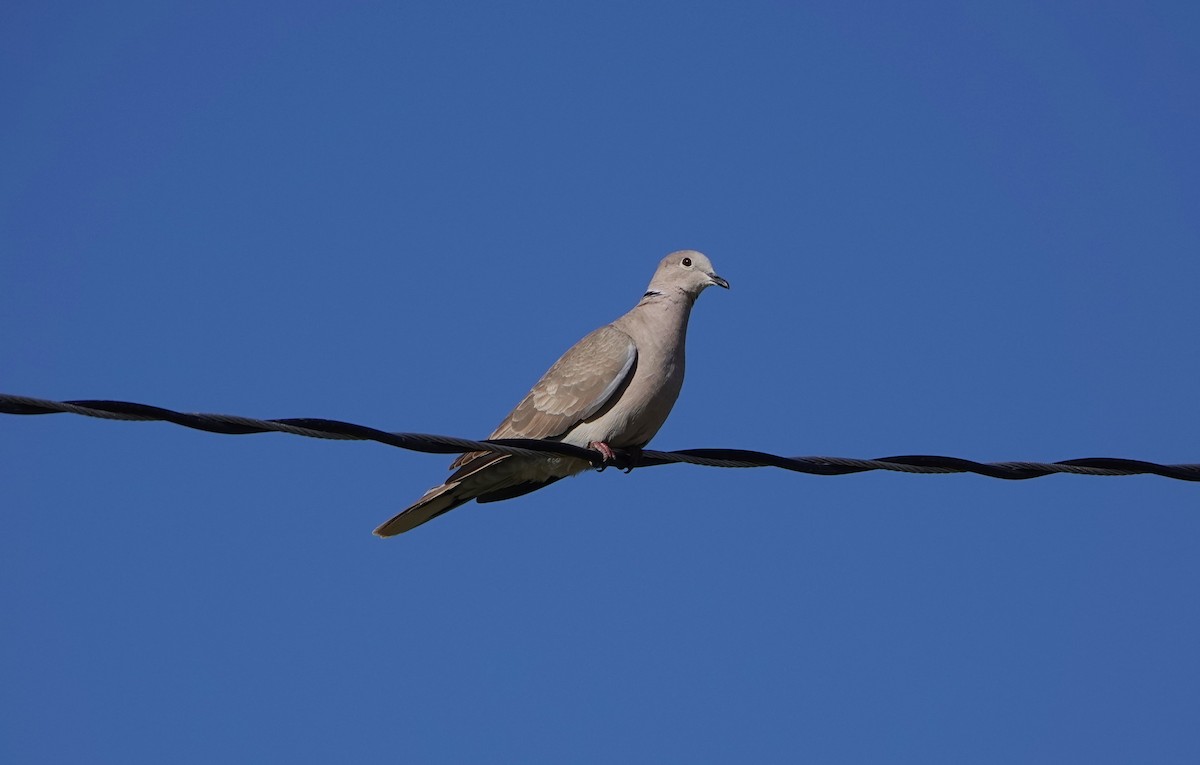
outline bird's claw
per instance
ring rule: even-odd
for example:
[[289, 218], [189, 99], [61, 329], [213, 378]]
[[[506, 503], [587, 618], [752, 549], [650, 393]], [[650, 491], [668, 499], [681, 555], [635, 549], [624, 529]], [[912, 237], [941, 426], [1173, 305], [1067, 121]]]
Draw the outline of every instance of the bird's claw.
[[601, 459], [593, 464], [598, 472], [603, 472], [610, 464], [622, 470], [626, 475], [633, 470], [633, 457], [641, 450], [637, 449], [623, 449], [619, 451], [615, 450], [605, 442], [589, 442], [589, 448], [601, 454]]
[[631, 473], [635, 466], [634, 461], [641, 453], [641, 449], [637, 447], [631, 447], [622, 451], [616, 463], [619, 468], [626, 474]]
[[602, 441], [589, 442], [588, 447], [601, 455], [599, 463], [593, 462], [598, 472], [603, 472], [611, 462], [615, 462], [616, 456], [612, 448], [606, 443]]

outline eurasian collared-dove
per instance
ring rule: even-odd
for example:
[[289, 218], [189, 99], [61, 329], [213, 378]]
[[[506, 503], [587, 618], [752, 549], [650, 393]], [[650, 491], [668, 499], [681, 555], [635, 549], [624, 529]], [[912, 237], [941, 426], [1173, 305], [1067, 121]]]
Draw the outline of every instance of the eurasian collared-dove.
[[[643, 448], [663, 425], [679, 394], [683, 380], [686, 329], [694, 301], [705, 288], [714, 284], [728, 289], [728, 282], [715, 274], [708, 258], [697, 251], [681, 250], [664, 257], [640, 302], [623, 316], [585, 336], [553, 364], [524, 399], [493, 432], [489, 438], [523, 438], [556, 440], [598, 450], [607, 461], [614, 459], [613, 448]], [[588, 461], [569, 457], [520, 457], [488, 452], [463, 453], [451, 466], [453, 473], [445, 483], [429, 490], [415, 503], [374, 530], [381, 538], [403, 533], [473, 499], [482, 503], [514, 498], [590, 468]]]

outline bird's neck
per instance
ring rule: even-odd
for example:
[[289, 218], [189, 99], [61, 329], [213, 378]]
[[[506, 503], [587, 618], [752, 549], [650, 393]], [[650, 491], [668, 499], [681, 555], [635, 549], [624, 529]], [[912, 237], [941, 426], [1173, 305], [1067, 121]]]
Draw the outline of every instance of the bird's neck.
[[659, 291], [652, 285], [639, 302], [636, 309], [632, 314], [637, 316], [637, 320], [651, 326], [666, 328], [677, 328], [676, 332], [652, 333], [650, 342], [654, 344], [658, 350], [666, 355], [673, 355], [678, 351], [682, 351], [691, 311], [695, 301], [694, 296], [675, 288], [665, 288]]
[[691, 308], [694, 304], [696, 296], [677, 287], [669, 286], [658, 287], [652, 283], [640, 300], [637, 306], [657, 306], [668, 304], [682, 310], [685, 314], [690, 312]]

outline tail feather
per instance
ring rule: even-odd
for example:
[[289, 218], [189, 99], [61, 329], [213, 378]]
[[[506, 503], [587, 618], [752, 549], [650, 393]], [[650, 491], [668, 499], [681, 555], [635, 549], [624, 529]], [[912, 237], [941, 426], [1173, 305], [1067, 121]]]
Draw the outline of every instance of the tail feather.
[[429, 490], [416, 502], [377, 528], [374, 533], [381, 537], [389, 537], [406, 532], [474, 499], [482, 503], [493, 502], [520, 496], [548, 485], [568, 475], [580, 472], [589, 466], [585, 460], [514, 459], [510, 455], [494, 453], [477, 453], [458, 465], [458, 469], [443, 484]]
[[[382, 537], [390, 537], [406, 532], [474, 499], [500, 477], [509, 455], [485, 452], [462, 456], [471, 457], [445, 483], [430, 490], [416, 502], [377, 528], [373, 534]], [[491, 479], [486, 478], [488, 474], [492, 475]]]
[[477, 497], [476, 501], [482, 504], [514, 498], [542, 488], [560, 479], [560, 477], [555, 477], [544, 481], [531, 481], [504, 488], [483, 494]]
[[374, 534], [380, 537], [391, 537], [410, 530], [464, 504], [474, 498], [473, 494], [462, 495], [459, 491], [460, 482], [451, 482], [431, 489], [416, 502], [375, 529]]

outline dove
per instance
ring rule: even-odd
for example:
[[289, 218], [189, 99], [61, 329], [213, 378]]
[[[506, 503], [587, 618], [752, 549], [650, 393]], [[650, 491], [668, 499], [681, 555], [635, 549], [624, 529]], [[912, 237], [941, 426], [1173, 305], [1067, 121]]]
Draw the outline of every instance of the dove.
[[[490, 438], [547, 439], [593, 449], [608, 463], [615, 459], [614, 449], [642, 449], [663, 426], [681, 390], [684, 377], [686, 329], [695, 299], [710, 285], [729, 289], [729, 282], [716, 274], [707, 256], [694, 250], [679, 250], [662, 259], [643, 297], [627, 314], [585, 336], [553, 364], [518, 405], [491, 434]], [[518, 497], [590, 468], [588, 460], [556, 455], [529, 457], [486, 452], [461, 454], [450, 466], [450, 477], [375, 530], [376, 536], [389, 537], [405, 532], [472, 500], [485, 503]]]

